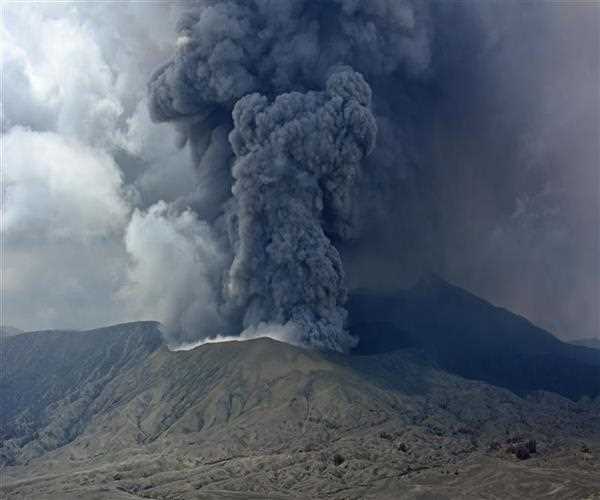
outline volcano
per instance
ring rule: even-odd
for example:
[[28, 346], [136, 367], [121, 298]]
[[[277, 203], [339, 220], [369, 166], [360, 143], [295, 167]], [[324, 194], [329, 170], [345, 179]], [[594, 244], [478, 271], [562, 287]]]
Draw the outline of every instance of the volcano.
[[573, 399], [600, 394], [600, 351], [584, 344], [576, 345], [564, 342], [525, 319], [501, 307], [497, 307], [469, 292], [434, 275], [422, 279], [411, 289], [385, 294], [358, 291], [351, 295], [349, 306], [351, 330], [359, 335], [360, 341], [355, 350], [356, 354], [373, 354], [401, 348], [416, 348], [443, 369], [467, 378], [480, 380], [509, 389], [521, 395], [538, 390], [552, 391]]
[[[91, 499], [384, 498], [535, 498], [562, 492], [573, 497], [587, 497], [600, 490], [600, 405], [595, 350], [567, 345], [519, 317], [495, 307], [465, 291], [437, 279], [424, 281], [407, 292], [386, 296], [355, 292], [349, 304], [351, 331], [362, 335], [357, 348], [348, 354], [303, 349], [267, 338], [207, 344], [188, 351], [170, 351], [156, 322], [137, 322], [88, 331], [50, 331], [25, 333], [4, 339], [1, 345], [0, 408], [2, 496], [11, 499]], [[566, 382], [567, 372], [555, 370], [566, 360], [562, 368], [579, 377]]]

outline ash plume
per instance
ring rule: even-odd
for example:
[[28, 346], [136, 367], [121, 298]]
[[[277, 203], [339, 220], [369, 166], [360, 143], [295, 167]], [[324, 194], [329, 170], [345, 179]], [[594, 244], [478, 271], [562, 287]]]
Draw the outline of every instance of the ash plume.
[[352, 182], [358, 174], [362, 158], [372, 150], [376, 133], [375, 119], [370, 111], [371, 91], [361, 75], [351, 70], [342, 70], [330, 75], [324, 92], [290, 93], [279, 95], [271, 104], [264, 95], [252, 94], [239, 100], [233, 109], [234, 129], [229, 138], [237, 158], [233, 168], [234, 186], [233, 244], [235, 257], [229, 273], [227, 290], [232, 299], [245, 309], [244, 326], [249, 327], [262, 322], [294, 323], [301, 331], [300, 337], [311, 346], [343, 350], [351, 346], [352, 338], [344, 333], [345, 312], [341, 306], [346, 301], [346, 284], [340, 256], [330, 237], [348, 237], [352, 232]]
[[[360, 230], [356, 182], [361, 176], [361, 163], [374, 147], [377, 121], [371, 109], [371, 90], [368, 81], [400, 72], [417, 76], [429, 65], [429, 42], [426, 11], [421, 4], [393, 1], [356, 2], [351, 0], [250, 1], [202, 1], [179, 20], [176, 56], [156, 71], [149, 82], [150, 114], [155, 121], [174, 121], [185, 143], [189, 141], [201, 180], [193, 196], [181, 201], [195, 209], [201, 218], [210, 221], [216, 232], [228, 240], [232, 255], [231, 265], [223, 271], [223, 315], [238, 320], [244, 329], [264, 324], [281, 324], [303, 343], [322, 348], [346, 350], [354, 341], [344, 330], [346, 285], [341, 257], [333, 242], [355, 237]], [[225, 129], [230, 131], [228, 148], [223, 141]]]
[[[332, 217], [325, 200], [321, 228], [342, 259], [348, 290], [395, 291], [412, 285], [424, 273], [433, 272], [527, 318], [563, 338], [595, 337], [599, 329], [599, 159], [600, 102], [598, 98], [600, 5], [580, 0], [568, 2], [367, 0], [191, 0], [187, 2], [122, 2], [117, 10], [111, 2], [42, 3], [7, 3], [0, 27], [5, 96], [2, 110], [5, 166], [5, 290], [7, 322], [26, 330], [85, 328], [140, 319], [159, 319], [173, 335], [173, 341], [196, 342], [200, 337], [241, 335], [248, 303], [227, 291], [238, 236], [234, 223], [239, 205], [232, 194], [236, 156], [229, 141], [236, 102], [255, 92], [265, 96], [270, 106], [281, 94], [325, 92], [328, 77], [343, 64], [362, 74], [372, 91], [371, 113], [377, 118], [377, 141], [371, 154], [364, 158], [349, 185], [351, 214]], [[267, 330], [280, 337], [281, 325], [269, 321]], [[246, 335], [267, 331], [256, 324]], [[284, 328], [287, 340], [294, 336], [291, 328]], [[345, 238], [339, 237], [341, 225], [348, 230]]]
[[252, 0], [209, 0], [197, 3], [194, 9], [181, 17], [178, 27], [177, 51], [173, 59], [156, 71], [149, 84], [151, 100], [150, 108], [153, 118], [158, 121], [185, 119], [206, 122], [217, 119], [220, 111], [228, 115], [238, 99], [250, 93], [258, 92], [272, 96], [291, 90], [306, 91], [321, 87], [333, 66], [340, 64], [350, 64], [367, 77], [378, 75], [390, 75], [401, 69], [416, 74], [427, 68], [430, 59], [427, 14], [422, 3], [394, 0], [380, 0], [365, 2], [350, 0]]

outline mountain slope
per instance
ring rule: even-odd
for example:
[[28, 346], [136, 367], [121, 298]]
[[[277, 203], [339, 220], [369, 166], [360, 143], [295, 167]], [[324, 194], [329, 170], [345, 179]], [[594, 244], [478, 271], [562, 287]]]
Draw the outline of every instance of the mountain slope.
[[589, 338], [585, 339], [579, 339], [571, 342], [571, 344], [577, 345], [578, 346], [582, 346], [594, 349], [600, 349], [600, 338]]
[[574, 399], [600, 394], [600, 351], [563, 342], [519, 316], [494, 306], [464, 290], [431, 276], [421, 281], [411, 289], [390, 294], [376, 294], [369, 292], [358, 292], [351, 295], [348, 307], [351, 331], [358, 334], [361, 340], [354, 352], [361, 354], [371, 354], [409, 347], [419, 349], [443, 369], [471, 379], [483, 380], [492, 384], [508, 388], [521, 395], [537, 390], [553, 391]]
[[23, 333], [23, 330], [11, 326], [3, 325], [5, 326], [0, 326], [0, 339], [16, 335]]
[[[156, 323], [134, 323], [88, 332], [52, 332], [22, 335], [6, 340], [0, 347], [8, 368], [0, 377], [4, 434], [0, 450], [4, 459], [2, 493], [9, 498], [173, 498], [369, 498], [396, 498], [399, 490], [412, 499], [427, 491], [437, 498], [452, 497], [469, 487], [473, 497], [518, 498], [508, 477], [524, 476], [532, 493], [546, 493], [553, 488], [548, 476], [580, 497], [600, 487], [600, 482], [593, 472], [599, 462], [593, 453], [579, 451], [583, 443], [595, 450], [600, 442], [600, 400], [575, 403], [555, 395], [539, 393], [524, 400], [507, 390], [445, 374], [409, 350], [366, 356], [346, 356], [309, 351], [267, 339], [206, 345], [190, 351], [171, 352], [162, 344]], [[505, 451], [512, 442], [530, 438], [538, 440], [538, 457], [522, 463]]]
[[[93, 415], [94, 409], [90, 407], [116, 373], [128, 368], [163, 344], [157, 323], [134, 323], [87, 332], [53, 331], [28, 333], [6, 339], [1, 346], [3, 363], [2, 376], [0, 380], [0, 437], [3, 441], [18, 442], [25, 456], [58, 447], [77, 434]], [[10, 455], [5, 458], [10, 463]]]

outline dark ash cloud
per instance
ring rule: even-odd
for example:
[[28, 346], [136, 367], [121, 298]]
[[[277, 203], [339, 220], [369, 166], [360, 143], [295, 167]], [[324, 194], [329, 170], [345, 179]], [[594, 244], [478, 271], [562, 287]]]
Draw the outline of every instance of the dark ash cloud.
[[[423, 272], [432, 271], [538, 323], [566, 339], [599, 335], [600, 218], [599, 165], [600, 153], [599, 42], [600, 6], [587, 2], [428, 2], [389, 0], [291, 0], [207, 1], [179, 3], [122, 2], [118, 8], [100, 3], [6, 5], [0, 31], [6, 102], [2, 108], [6, 171], [5, 196], [5, 298], [7, 321], [23, 328], [88, 327], [140, 318], [161, 320], [181, 338], [192, 341], [201, 336], [238, 334], [244, 327], [244, 313], [251, 310], [246, 324], [271, 316], [283, 321], [292, 314], [286, 304], [279, 315], [265, 292], [253, 307], [245, 290], [236, 302], [227, 292], [228, 273], [241, 240], [233, 220], [241, 204], [232, 196], [234, 164], [265, 149], [291, 159], [291, 151], [266, 139], [252, 140], [254, 153], [235, 154], [229, 141], [236, 102], [258, 92], [270, 110], [281, 94], [323, 95], [332, 70], [345, 65], [363, 76], [371, 91], [370, 112], [376, 119], [377, 141], [371, 153], [349, 169], [357, 175], [337, 180], [339, 204], [323, 184], [320, 228], [340, 269], [340, 288], [392, 289], [409, 285]], [[294, 329], [263, 322], [245, 331], [248, 338], [265, 330], [278, 338], [294, 336]], [[44, 222], [52, 214], [61, 214], [59, 227], [50, 231], [57, 218]], [[30, 144], [44, 144], [43, 155], [31, 150]], [[311, 108], [311, 117], [326, 108]], [[344, 303], [336, 299], [332, 312]]]
[[233, 209], [230, 217], [235, 255], [227, 280], [228, 295], [238, 305], [244, 307], [244, 327], [252, 327], [262, 322], [291, 323], [300, 329], [299, 339], [312, 346], [341, 350], [351, 347], [353, 339], [344, 332], [346, 290], [345, 277], [340, 257], [330, 238], [346, 238], [353, 233], [353, 182], [360, 173], [360, 161], [373, 149], [376, 133], [375, 120], [369, 109], [371, 98], [370, 88], [360, 74], [345, 68], [334, 73], [328, 78], [324, 92], [290, 93], [279, 95], [272, 103], [263, 95], [251, 94], [239, 100], [233, 109], [234, 127], [230, 138], [236, 158], [233, 168]]
[[[373, 149], [376, 132], [375, 118], [371, 112], [370, 78], [384, 78], [399, 73], [415, 77], [425, 71], [429, 63], [428, 13], [420, 3], [388, 1], [362, 2], [332, 0], [318, 3], [310, 1], [201, 2], [179, 21], [176, 56], [156, 71], [149, 82], [150, 114], [156, 121], [174, 121], [185, 138], [190, 141], [203, 183], [191, 202], [200, 215], [211, 221], [218, 232], [227, 233], [234, 258], [228, 271], [224, 273], [224, 315], [240, 315], [244, 329], [266, 323], [295, 324], [298, 339], [313, 346], [346, 350], [353, 340], [344, 330], [346, 286], [342, 261], [333, 241], [355, 237], [359, 232], [356, 182], [361, 175], [361, 161]], [[235, 160], [221, 142], [216, 146], [214, 133], [228, 128]], [[209, 150], [220, 150], [220, 156], [204, 162]]]

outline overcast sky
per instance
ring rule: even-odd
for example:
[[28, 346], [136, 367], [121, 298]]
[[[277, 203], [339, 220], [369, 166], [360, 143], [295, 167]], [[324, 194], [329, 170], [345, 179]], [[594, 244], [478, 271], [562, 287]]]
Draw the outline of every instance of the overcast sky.
[[[441, 8], [432, 10], [431, 67], [403, 91], [411, 100], [406, 105], [388, 89], [391, 110], [414, 115], [410, 153], [396, 143], [404, 141], [380, 122], [378, 148], [372, 161], [389, 162], [402, 155], [407, 162], [388, 174], [398, 182], [398, 195], [414, 201], [403, 203], [391, 202], [383, 220], [377, 216], [361, 241], [343, 251], [353, 287], [390, 288], [409, 285], [415, 270], [432, 270], [502, 306], [523, 314], [563, 338], [599, 336], [600, 262], [599, 135], [600, 131], [599, 8], [591, 4], [496, 3], [491, 9], [471, 1], [457, 21]], [[117, 2], [41, 3], [7, 2], [2, 4], [0, 43], [3, 74], [2, 131], [3, 205], [3, 302], [5, 323], [23, 329], [86, 328], [139, 319], [181, 322], [191, 329], [218, 323], [207, 284], [223, 256], [201, 214], [181, 204], [201, 182], [189, 152], [171, 123], [152, 124], [147, 108], [146, 85], [153, 70], [172, 56], [176, 46], [176, 27], [182, 4], [170, 2]], [[418, 182], [418, 191], [410, 191], [409, 183]], [[379, 81], [373, 91], [386, 87]]]

